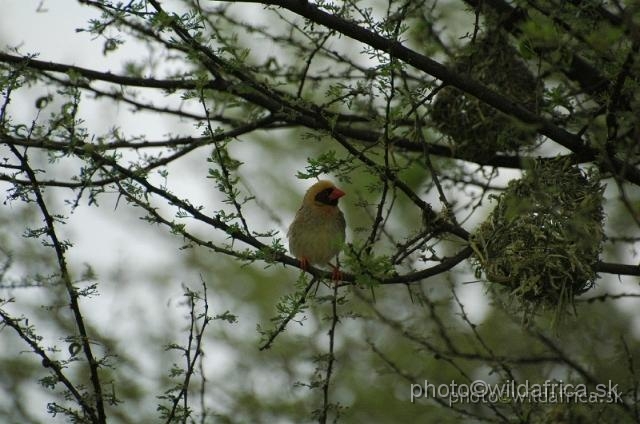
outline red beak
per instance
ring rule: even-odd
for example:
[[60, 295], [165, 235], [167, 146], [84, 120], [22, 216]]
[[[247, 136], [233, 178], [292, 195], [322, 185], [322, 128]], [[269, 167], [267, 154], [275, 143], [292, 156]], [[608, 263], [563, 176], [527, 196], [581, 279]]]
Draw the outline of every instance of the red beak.
[[336, 200], [345, 195], [346, 195], [346, 193], [339, 189], [334, 187], [333, 190], [329, 196], [329, 199], [334, 200]]

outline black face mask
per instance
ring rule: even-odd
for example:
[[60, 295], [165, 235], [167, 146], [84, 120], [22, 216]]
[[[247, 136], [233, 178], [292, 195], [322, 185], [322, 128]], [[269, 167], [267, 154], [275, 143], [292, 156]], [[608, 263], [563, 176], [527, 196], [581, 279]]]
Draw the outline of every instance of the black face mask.
[[315, 196], [314, 200], [320, 203], [327, 205], [333, 206], [337, 206], [338, 202], [338, 199], [331, 199], [330, 197], [333, 192], [334, 189], [330, 187], [321, 191]]

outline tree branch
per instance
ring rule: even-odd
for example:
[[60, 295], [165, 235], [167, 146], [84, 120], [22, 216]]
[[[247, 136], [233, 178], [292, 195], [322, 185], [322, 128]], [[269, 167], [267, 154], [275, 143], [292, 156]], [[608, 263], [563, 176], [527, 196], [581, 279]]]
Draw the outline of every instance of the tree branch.
[[[65, 252], [66, 248], [58, 237], [55, 227], [53, 218], [49, 212], [39, 187], [38, 181], [34, 172], [30, 166], [25, 155], [20, 153], [16, 147], [10, 144], [9, 147], [13, 154], [19, 159], [23, 170], [27, 175], [31, 183], [31, 188], [36, 198], [36, 202], [44, 218], [47, 230], [47, 234], [51, 240], [52, 246], [55, 250], [59, 268], [61, 273], [61, 278], [65, 285], [70, 299], [70, 306], [79, 332], [84, 353], [89, 365], [90, 377], [94, 393], [95, 410], [97, 411], [96, 422], [106, 424], [106, 417], [104, 407], [101, 383], [98, 371], [99, 365], [93, 354], [90, 341], [81, 311], [78, 300], [79, 295], [77, 290], [73, 285], [66, 263]], [[96, 413], [92, 408], [86, 411], [90, 416]]]
[[386, 52], [414, 67], [441, 80], [446, 84], [453, 86], [475, 97], [498, 110], [527, 124], [535, 126], [540, 134], [548, 137], [576, 154], [580, 160], [596, 161], [601, 166], [640, 186], [640, 171], [634, 168], [628, 168], [622, 160], [611, 158], [611, 167], [599, 160], [600, 152], [595, 148], [588, 146], [581, 137], [555, 125], [547, 119], [532, 113], [514, 101], [499, 94], [468, 76], [456, 72], [433, 60], [426, 56], [420, 54], [397, 41], [389, 39], [356, 24], [324, 11], [313, 4], [305, 1], [291, 0], [269, 0], [261, 1], [245, 0], [248, 2], [279, 6], [308, 19], [313, 22], [324, 26], [379, 50]]

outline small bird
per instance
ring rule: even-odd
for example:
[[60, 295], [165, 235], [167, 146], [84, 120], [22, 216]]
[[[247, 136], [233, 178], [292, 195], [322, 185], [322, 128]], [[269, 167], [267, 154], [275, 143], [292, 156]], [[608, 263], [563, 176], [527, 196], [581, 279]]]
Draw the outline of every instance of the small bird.
[[345, 241], [345, 229], [346, 225], [343, 213], [338, 207], [338, 200], [346, 194], [329, 181], [321, 180], [310, 187], [305, 194], [302, 204], [289, 228], [287, 235], [289, 240], [289, 250], [301, 263], [301, 268], [306, 270], [310, 264], [322, 266], [329, 263], [333, 269], [332, 279], [336, 281], [341, 280], [341, 274], [337, 266], [332, 265], [328, 262], [339, 253]]

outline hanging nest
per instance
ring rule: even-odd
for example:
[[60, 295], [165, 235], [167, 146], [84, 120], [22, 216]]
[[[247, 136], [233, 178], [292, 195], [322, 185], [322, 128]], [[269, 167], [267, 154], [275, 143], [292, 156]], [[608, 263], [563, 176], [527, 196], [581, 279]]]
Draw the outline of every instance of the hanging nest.
[[[436, 128], [451, 139], [458, 156], [468, 159], [479, 160], [489, 159], [499, 152], [516, 152], [523, 148], [530, 147], [536, 142], [536, 129], [502, 113], [472, 96], [466, 95], [456, 88], [446, 86], [438, 93], [431, 110], [431, 118]], [[451, 67], [458, 72], [468, 75], [497, 92], [515, 101], [528, 110], [535, 112], [542, 97], [542, 87], [504, 35], [497, 31], [487, 34], [465, 47]]]
[[537, 160], [521, 179], [511, 181], [505, 192], [496, 197], [497, 205], [488, 218], [471, 237], [471, 245], [474, 251], [473, 262], [478, 279], [484, 273], [488, 281], [505, 286], [512, 297], [534, 310], [539, 305], [556, 307], [556, 321], [564, 315], [568, 305], [573, 305], [573, 298], [591, 288], [597, 275], [594, 268], [599, 258], [604, 237], [602, 204], [604, 187], [600, 185], [597, 176], [588, 176], [565, 160]]

